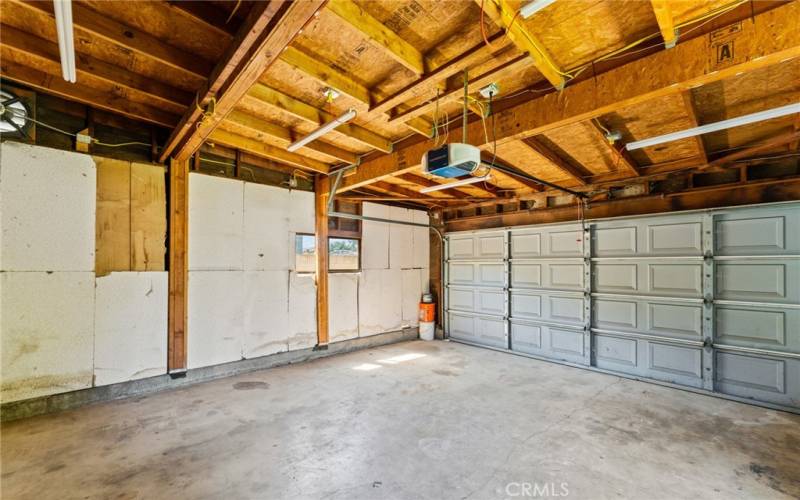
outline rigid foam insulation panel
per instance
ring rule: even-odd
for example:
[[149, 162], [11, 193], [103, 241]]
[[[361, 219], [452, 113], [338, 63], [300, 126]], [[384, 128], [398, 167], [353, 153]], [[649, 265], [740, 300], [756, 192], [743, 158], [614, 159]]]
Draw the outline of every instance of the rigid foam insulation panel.
[[422, 290], [420, 270], [416, 269], [401, 270], [402, 276], [402, 322], [404, 326], [410, 326], [415, 327], [418, 325], [419, 303], [421, 299]]
[[115, 272], [95, 279], [94, 347], [94, 367], [95, 385], [100, 386], [158, 375], [166, 373], [167, 343], [168, 278], [168, 272]]
[[[413, 250], [412, 267], [417, 268], [429, 267], [429, 250], [431, 233], [430, 229], [422, 227], [412, 227], [412, 244]], [[419, 210], [411, 210], [412, 221], [416, 223], [429, 224], [429, 217], [427, 213]]]
[[[0, 368], [2, 387], [0, 399], [3, 403], [86, 388], [92, 386], [93, 364], [94, 272], [0, 272], [0, 345], [2, 349], [2, 364]], [[89, 241], [94, 242], [93, 235], [88, 235]]]
[[189, 173], [189, 240], [188, 244], [189, 270], [243, 270], [243, 224], [244, 182], [196, 173]]
[[316, 307], [316, 285], [313, 274], [298, 274], [290, 271], [289, 288], [289, 350], [296, 350], [315, 346], [317, 342]]
[[290, 231], [297, 233], [307, 233], [311, 234], [315, 233], [315, 210], [314, 193], [305, 191], [292, 190], [289, 195], [290, 199], [290, 213], [289, 217]]
[[244, 280], [242, 271], [190, 271], [188, 278], [188, 290], [189, 294], [188, 307], [188, 369], [224, 363], [242, 359], [242, 342], [244, 319]]
[[0, 146], [0, 198], [2, 205], [0, 220], [0, 271], [93, 271], [95, 264], [95, 214], [96, 170], [94, 161], [88, 155], [4, 141]]
[[362, 270], [359, 281], [359, 336], [366, 336], [398, 330], [402, 325], [402, 271], [398, 269], [389, 269], [385, 270]]
[[289, 325], [289, 270], [278, 270], [276, 271], [245, 271], [244, 276], [244, 334], [242, 342], [243, 357], [250, 358], [286, 351], [288, 347]]
[[[290, 191], [281, 188], [250, 183], [244, 183], [244, 269], [248, 271], [273, 270], [288, 270], [290, 251], [294, 249], [293, 241], [290, 246], [289, 222], [290, 216]], [[284, 288], [288, 288], [288, 277], [284, 277]]]
[[[389, 268], [398, 270], [410, 268], [414, 267], [413, 240], [413, 226], [398, 224], [389, 224]], [[412, 222], [412, 217], [411, 210], [398, 207], [389, 207], [389, 219], [397, 221], [401, 221]]]
[[[390, 228], [388, 223], [370, 221], [364, 220], [362, 224], [361, 257], [361, 265], [363, 270], [384, 269], [389, 269], [389, 238]], [[365, 202], [362, 206], [362, 214], [365, 216], [388, 219], [390, 216], [389, 206]]]
[[355, 338], [359, 336], [358, 289], [359, 275], [352, 273], [330, 273], [329, 278], [329, 342], [335, 342]]

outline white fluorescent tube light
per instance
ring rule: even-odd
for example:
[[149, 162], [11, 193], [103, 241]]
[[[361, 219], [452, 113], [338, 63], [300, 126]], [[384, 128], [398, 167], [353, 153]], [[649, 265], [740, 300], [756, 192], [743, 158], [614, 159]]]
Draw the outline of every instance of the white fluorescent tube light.
[[357, 114], [354, 108], [350, 108], [349, 110], [340, 116], [318, 128], [304, 137], [294, 142], [287, 147], [288, 151], [293, 152], [320, 137], [326, 134], [337, 127], [353, 119]]
[[479, 182], [485, 181], [490, 179], [490, 175], [488, 173], [487, 175], [476, 177], [471, 177], [464, 179], [445, 184], [441, 184], [420, 189], [420, 193], [426, 193], [443, 190], [476, 183]]
[[684, 130], [672, 133], [632, 142], [626, 145], [626, 149], [630, 151], [686, 138], [754, 123], [780, 117], [797, 113], [800, 113], [800, 103], [797, 103], [788, 105], [729, 119]]
[[522, 17], [526, 19], [532, 16], [539, 11], [545, 8], [555, 2], [555, 0], [533, 0], [520, 8], [519, 12]]
[[76, 70], [72, 13], [72, 5], [71, 0], [54, 0], [54, 9], [58, 39], [59, 51], [63, 78], [67, 81], [72, 83], [76, 83]]

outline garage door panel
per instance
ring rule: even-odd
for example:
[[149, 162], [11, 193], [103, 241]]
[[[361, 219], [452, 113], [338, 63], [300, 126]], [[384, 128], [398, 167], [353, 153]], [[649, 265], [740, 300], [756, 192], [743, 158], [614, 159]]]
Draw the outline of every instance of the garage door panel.
[[546, 226], [539, 228], [511, 230], [511, 257], [516, 259], [523, 258], [581, 257], [583, 253], [583, 231], [580, 225], [568, 225]]
[[732, 352], [717, 352], [715, 361], [716, 375], [716, 388], [721, 392], [732, 395], [796, 407], [800, 407], [800, 360], [794, 359], [783, 359], [775, 357], [764, 357]]
[[516, 320], [511, 320], [510, 326], [511, 338], [511, 349], [520, 352], [573, 363], [584, 363], [584, 333], [580, 330], [532, 322]]
[[638, 350], [638, 344], [636, 339], [619, 337], [604, 335], [594, 335], [594, 346], [596, 366], [605, 369], [617, 370], [629, 373], [639, 373]]
[[584, 304], [582, 295], [572, 294], [555, 295], [551, 292], [541, 291], [520, 291], [514, 290], [511, 295], [511, 318], [525, 319], [583, 327], [584, 321]]
[[484, 314], [499, 316], [505, 316], [506, 312], [506, 292], [502, 289], [491, 289], [460, 287], [454, 287], [452, 286], [447, 288], [448, 298], [448, 308], [451, 310]]
[[665, 300], [629, 299], [614, 298], [605, 296], [594, 298], [592, 306], [592, 327], [597, 329], [646, 334], [657, 336], [691, 340], [699, 340], [702, 336], [702, 303], [670, 302]]
[[715, 343], [721, 344], [772, 350], [783, 352], [791, 352], [800, 353], [800, 309], [765, 308], [761, 307], [728, 305], [718, 305], [715, 309]]
[[702, 375], [702, 354], [701, 349], [688, 347], [671, 345], [654, 342], [649, 342], [648, 370], [658, 372], [670, 379], [674, 376], [681, 378], [692, 378], [701, 379]]
[[698, 298], [702, 296], [702, 261], [681, 263], [652, 261], [599, 261], [593, 263], [593, 291], [601, 293], [608, 293]]
[[449, 262], [449, 283], [453, 285], [464, 285], [494, 287], [504, 287], [506, 274], [505, 268], [505, 264], [501, 262]]
[[570, 291], [581, 291], [584, 287], [584, 277], [583, 262], [574, 259], [564, 260], [516, 261], [511, 262], [511, 284], [513, 288], [531, 288]]
[[448, 246], [448, 258], [451, 260], [504, 259], [506, 251], [505, 233], [501, 232], [494, 232], [490, 233], [468, 234], [450, 236]]
[[722, 261], [716, 263], [715, 272], [715, 298], [725, 300], [800, 304], [800, 260], [794, 259], [762, 259], [760, 260]]
[[647, 257], [670, 256], [702, 256], [702, 238], [700, 216], [693, 214], [676, 216], [654, 217], [597, 222], [593, 228], [592, 252], [594, 257], [624, 257], [628, 256]]
[[500, 318], [495, 318], [483, 317], [464, 313], [450, 312], [448, 318], [450, 336], [454, 338], [489, 346], [503, 348], [507, 347], [507, 342], [505, 321]]
[[742, 255], [763, 255], [800, 254], [800, 232], [796, 229], [800, 227], [800, 208], [796, 207], [777, 208], [755, 208], [727, 211], [715, 216], [714, 226], [715, 248], [715, 255], [729, 256]]

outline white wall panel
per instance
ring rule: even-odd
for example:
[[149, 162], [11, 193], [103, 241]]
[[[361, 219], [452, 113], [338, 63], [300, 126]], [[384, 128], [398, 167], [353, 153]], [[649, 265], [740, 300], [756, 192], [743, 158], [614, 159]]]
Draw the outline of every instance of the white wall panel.
[[108, 275], [96, 278], [94, 326], [94, 367], [95, 385], [105, 385], [164, 374], [167, 370], [168, 272], [113, 272]]
[[387, 270], [366, 270], [361, 273], [359, 281], [359, 336], [365, 336], [398, 330], [402, 325], [402, 271], [393, 269]]
[[7, 402], [86, 388], [92, 385], [93, 368], [94, 272], [5, 272], [0, 274], [0, 344], [2, 355], [0, 375], [2, 382], [1, 402]]
[[316, 305], [316, 286], [313, 275], [300, 275], [290, 271], [289, 286], [289, 350], [294, 350], [312, 347], [317, 344]]
[[[397, 224], [389, 224], [389, 267], [396, 270], [405, 269], [414, 267], [413, 233], [413, 226]], [[412, 211], [404, 208], [396, 207], [389, 207], [389, 219], [400, 221], [412, 222]]]
[[330, 273], [329, 278], [329, 338], [330, 342], [335, 342], [359, 337], [359, 313], [358, 292], [359, 274], [351, 273]]
[[289, 219], [290, 231], [297, 233], [308, 233], [313, 234], [315, 231], [315, 216], [314, 193], [305, 191], [293, 190], [289, 193], [290, 205], [290, 210]]
[[419, 302], [421, 301], [422, 287], [419, 270], [414, 269], [412, 270], [402, 270], [402, 322], [404, 326], [409, 326], [416, 327], [419, 322]]
[[[412, 267], [421, 268], [429, 266], [429, 253], [430, 239], [432, 231], [428, 228], [418, 227], [412, 227], [413, 247], [413, 256]], [[419, 210], [411, 210], [412, 221], [416, 223], [429, 224], [429, 217], [427, 213]]]
[[289, 324], [289, 272], [283, 269], [275, 271], [246, 271], [243, 276], [244, 282], [243, 323], [242, 354], [244, 358], [253, 358], [288, 350]]
[[281, 188], [251, 183], [244, 183], [244, 220], [243, 224], [244, 246], [244, 270], [288, 270], [290, 254], [294, 247], [294, 242], [289, 233], [290, 203], [290, 191]]
[[[362, 221], [361, 257], [362, 269], [366, 270], [379, 269], [389, 269], [389, 224], [380, 222], [368, 221]], [[365, 216], [388, 219], [390, 215], [388, 206], [371, 203], [363, 203], [362, 208], [362, 214]]]
[[93, 271], [95, 267], [96, 168], [93, 159], [88, 155], [4, 141], [0, 146], [0, 199], [2, 203], [0, 218], [0, 271]]
[[188, 369], [240, 360], [242, 356], [242, 344], [244, 320], [244, 273], [240, 271], [189, 271], [188, 282]]
[[189, 173], [189, 180], [188, 252], [189, 258], [189, 270], [243, 270], [243, 221], [244, 183], [240, 181], [196, 173]]

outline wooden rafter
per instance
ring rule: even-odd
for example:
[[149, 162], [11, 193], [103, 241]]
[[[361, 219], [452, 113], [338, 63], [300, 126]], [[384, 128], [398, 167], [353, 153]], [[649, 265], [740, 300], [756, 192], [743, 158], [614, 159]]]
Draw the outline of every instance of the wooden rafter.
[[579, 185], [584, 186], [588, 184], [583, 176], [583, 172], [562, 158], [540, 139], [536, 137], [529, 137], [522, 140], [523, 144], [524, 143], [553, 166], [557, 168], [573, 180]]
[[669, 0], [651, 0], [651, 4], [664, 42], [666, 48], [673, 48], [677, 42], [678, 36], [678, 32], [674, 20], [671, 8], [669, 4]]
[[198, 93], [198, 103], [202, 106], [213, 106], [213, 111], [196, 106], [189, 109], [168, 140], [161, 154], [161, 162], [171, 155], [179, 159], [186, 159], [197, 150], [204, 141], [294, 38], [313, 18], [326, 0], [306, 0], [299, 2], [257, 2], [253, 7], [206, 83]]
[[399, 63], [417, 74], [423, 74], [425, 70], [424, 58], [422, 53], [360, 7], [350, 0], [330, 0], [328, 6], [331, 11], [365, 35], [369, 41], [385, 49], [389, 55]]
[[288, 151], [284, 148], [273, 146], [263, 142], [226, 131], [218, 128], [209, 135], [208, 140], [212, 142], [218, 142], [237, 149], [268, 158], [302, 169], [325, 174], [329, 173], [329, 166], [322, 162], [294, 153]]
[[[498, 144], [546, 132], [568, 125], [596, 118], [623, 108], [678, 93], [693, 87], [714, 83], [736, 75], [772, 66], [800, 55], [800, 30], [796, 30], [796, 20], [800, 15], [800, 2], [791, 2], [738, 23], [736, 62], [721, 66], [709, 66], [708, 54], [713, 50], [708, 36], [688, 40], [667, 51], [662, 51], [616, 68], [570, 86], [559, 93], [553, 93], [512, 105], [496, 112], [497, 125], [495, 135]], [[397, 146], [392, 154], [373, 157], [362, 163], [355, 174], [346, 178], [338, 192], [343, 192], [389, 175], [412, 171], [419, 167], [422, 155], [435, 144], [430, 141], [408, 141]], [[485, 143], [483, 126], [479, 120], [468, 124], [467, 135], [469, 143], [479, 145]], [[460, 127], [449, 132], [461, 136]]]
[[[693, 99], [691, 90], [686, 90], [682, 92], [682, 97], [686, 113], [692, 127], [696, 127], [700, 126], [697, 110]], [[704, 163], [708, 161], [706, 148], [703, 140], [702, 135], [696, 135], [695, 139], [698, 149], [703, 159]]]
[[[416, 185], [423, 187], [431, 187], [440, 185], [441, 183], [435, 181], [412, 173], [407, 173], [396, 176], [396, 178], [401, 179]], [[470, 194], [453, 188], [446, 191], [447, 193], [455, 198], [468, 198], [472, 196]]]
[[624, 144], [619, 143], [619, 141], [611, 142], [607, 139], [605, 130], [597, 119], [591, 120], [591, 126], [587, 128], [593, 133], [596, 141], [603, 144], [608, 149], [612, 156], [616, 170], [622, 171], [631, 176], [640, 176], [639, 168], [636, 163], [625, 148]]
[[737, 151], [718, 158], [710, 162], [706, 165], [697, 170], [706, 170], [729, 165], [738, 160], [746, 159], [752, 156], [774, 150], [787, 144], [792, 144], [796, 141], [800, 140], [800, 129], [795, 131], [779, 135], [767, 140], [752, 144], [744, 148]]
[[[257, 82], [250, 90], [248, 95], [257, 100], [315, 125], [321, 125], [334, 119], [335, 116], [288, 95]], [[388, 152], [392, 150], [392, 142], [358, 125], [347, 123], [339, 126], [335, 130], [379, 151]]]
[[537, 37], [526, 28], [506, 0], [475, 0], [480, 6], [482, 2], [484, 11], [497, 25], [506, 30], [506, 34], [521, 51], [530, 55], [536, 67], [553, 86], [559, 89], [563, 88], [566, 82], [564, 76], [549, 53]]

